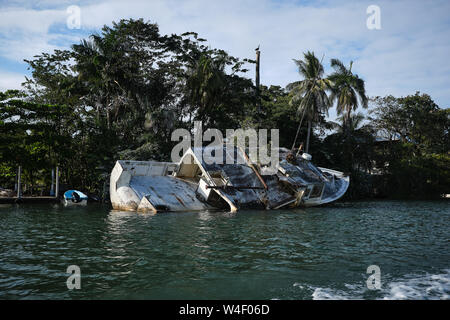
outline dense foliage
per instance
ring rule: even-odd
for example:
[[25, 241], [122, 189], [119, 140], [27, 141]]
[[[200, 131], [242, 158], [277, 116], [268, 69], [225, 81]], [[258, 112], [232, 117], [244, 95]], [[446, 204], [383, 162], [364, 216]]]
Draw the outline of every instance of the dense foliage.
[[374, 166], [378, 167], [385, 177], [384, 188], [385, 194], [395, 194], [400, 196], [431, 197], [443, 193], [449, 193], [450, 179], [450, 140], [449, 136], [450, 122], [450, 109], [440, 109], [433, 101], [429, 95], [417, 93], [400, 99], [389, 96], [383, 98], [377, 97], [373, 99], [374, 105], [372, 122], [374, 127], [386, 140], [384, 144], [376, 149], [377, 153]]
[[[378, 195], [404, 196], [409, 195], [431, 197], [450, 192], [449, 111], [438, 107], [427, 94], [417, 94], [401, 98], [389, 96], [372, 98], [370, 118], [354, 111], [367, 105], [364, 81], [352, 72], [352, 62], [348, 69], [337, 59], [330, 60], [335, 72], [326, 77], [322, 63], [312, 52], [305, 53], [303, 59], [295, 60], [301, 79], [283, 88], [275, 86], [255, 88], [252, 81], [244, 75], [253, 64], [253, 60], [235, 58], [222, 50], [209, 47], [196, 33], [160, 35], [158, 25], [140, 20], [122, 20], [66, 50], [40, 54], [27, 61], [33, 76], [25, 82], [23, 91], [8, 91], [0, 94], [0, 187], [13, 187], [17, 166], [22, 166], [28, 193], [36, 185], [50, 185], [50, 170], [58, 165], [61, 169], [61, 181], [67, 186], [106, 197], [109, 174], [116, 159], [153, 160], [169, 160], [172, 147], [171, 134], [175, 128], [193, 129], [194, 121], [202, 120], [204, 128], [232, 129], [243, 128], [280, 128], [280, 145], [289, 148], [305, 143], [316, 164], [344, 171], [352, 175], [351, 188], [346, 196], [354, 198]], [[325, 121], [328, 110], [335, 105], [340, 116], [337, 123]]]

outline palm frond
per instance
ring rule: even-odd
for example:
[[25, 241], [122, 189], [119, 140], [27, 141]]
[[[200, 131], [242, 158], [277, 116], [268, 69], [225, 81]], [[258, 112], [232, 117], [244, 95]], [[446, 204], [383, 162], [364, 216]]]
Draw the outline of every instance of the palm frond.
[[360, 105], [364, 108], [366, 108], [368, 104], [368, 100], [365, 93], [364, 82], [357, 74], [353, 74], [351, 70], [354, 62], [350, 62], [350, 67], [346, 68], [340, 60], [336, 59], [331, 59], [331, 65], [335, 71], [327, 79], [332, 83], [331, 94], [331, 102], [337, 101], [336, 107], [338, 115], [346, 113], [347, 120], [350, 120], [352, 110], [356, 110]]

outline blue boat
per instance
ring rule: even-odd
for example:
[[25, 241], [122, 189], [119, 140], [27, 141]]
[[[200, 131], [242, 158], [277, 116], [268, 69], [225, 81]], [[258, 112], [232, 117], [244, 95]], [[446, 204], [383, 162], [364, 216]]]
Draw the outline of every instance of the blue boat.
[[74, 190], [69, 190], [64, 193], [64, 205], [67, 206], [83, 206], [87, 205], [88, 196], [81, 192], [82, 191]]

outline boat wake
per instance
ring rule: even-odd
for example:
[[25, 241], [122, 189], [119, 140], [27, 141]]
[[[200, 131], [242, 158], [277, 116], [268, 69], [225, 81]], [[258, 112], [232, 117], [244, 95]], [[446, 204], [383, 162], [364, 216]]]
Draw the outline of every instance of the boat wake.
[[370, 290], [362, 284], [345, 284], [345, 289], [337, 289], [333, 288], [308, 286], [295, 283], [294, 287], [310, 291], [310, 295], [313, 300], [359, 300], [363, 299], [406, 300], [450, 300], [450, 269], [446, 269], [442, 273], [436, 274], [426, 274], [422, 275], [414, 274], [407, 275], [401, 278], [393, 280], [388, 283], [382, 283], [382, 288], [379, 290]]

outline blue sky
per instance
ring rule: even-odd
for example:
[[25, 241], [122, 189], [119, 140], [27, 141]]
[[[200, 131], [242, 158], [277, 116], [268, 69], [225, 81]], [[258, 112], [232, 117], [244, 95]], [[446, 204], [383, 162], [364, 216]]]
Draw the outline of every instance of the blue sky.
[[[254, 48], [261, 45], [261, 82], [268, 85], [272, 84], [284, 86], [288, 83], [300, 79], [292, 58], [300, 58], [303, 52], [311, 49], [320, 57], [324, 56], [323, 62], [328, 73], [330, 58], [338, 58], [347, 64], [353, 59], [353, 71], [365, 80], [367, 93], [371, 96], [392, 94], [402, 96], [420, 91], [430, 94], [440, 107], [447, 108], [450, 104], [450, 40], [450, 1], [412, 1], [343, 1], [239, 0], [217, 1], [207, 0], [177, 1], [173, 0], [121, 1], [108, 1], [104, 0], [84, 1], [47, 0], [35, 1], [0, 1], [0, 90], [19, 88], [20, 84], [29, 73], [23, 59], [30, 59], [33, 55], [58, 49], [63, 49], [98, 30], [104, 25], [123, 18], [142, 18], [158, 23], [162, 34], [194, 31], [207, 40], [211, 46], [224, 49], [232, 55], [244, 58], [254, 58]], [[381, 30], [369, 30], [366, 25], [367, 16], [366, 10], [369, 5], [378, 5], [381, 11]], [[67, 28], [67, 7], [77, 5], [81, 10], [81, 29], [71, 29]], [[254, 78], [253, 69], [247, 76]]]

